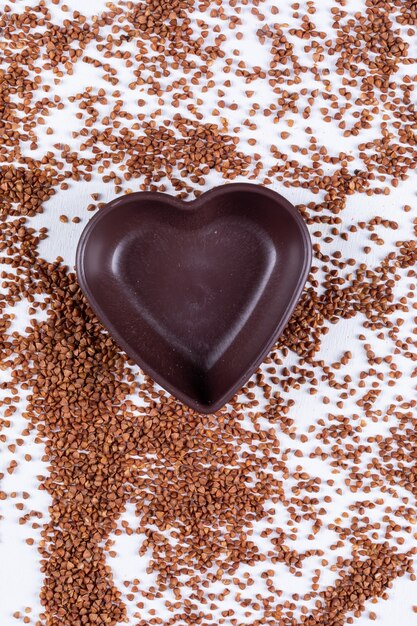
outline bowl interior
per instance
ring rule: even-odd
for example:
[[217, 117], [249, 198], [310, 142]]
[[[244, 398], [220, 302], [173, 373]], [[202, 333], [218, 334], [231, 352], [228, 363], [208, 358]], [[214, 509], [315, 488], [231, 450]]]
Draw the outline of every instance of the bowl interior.
[[121, 347], [159, 383], [186, 403], [204, 412], [216, 410], [243, 384], [271, 346], [287, 321], [303, 287], [309, 267], [309, 241], [304, 224], [287, 202], [277, 194], [251, 185], [227, 185], [222, 193], [208, 192], [192, 203], [184, 203], [162, 194], [132, 194], [116, 200], [97, 214], [87, 228], [77, 254], [77, 269], [81, 285], [97, 314]]

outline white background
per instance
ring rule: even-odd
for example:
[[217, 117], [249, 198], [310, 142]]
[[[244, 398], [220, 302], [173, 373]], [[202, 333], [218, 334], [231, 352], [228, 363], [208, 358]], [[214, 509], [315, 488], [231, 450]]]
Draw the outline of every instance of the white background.
[[[37, 601], [42, 579], [36, 545], [28, 546], [24, 538], [40, 536], [27, 525], [19, 526], [16, 519], [22, 514], [13, 506], [18, 500], [9, 499], [1, 503], [0, 546], [0, 626], [10, 626], [15, 622], [11, 614], [30, 606], [34, 617], [42, 610]], [[340, 249], [344, 257], [352, 257], [373, 267], [393, 248], [395, 241], [413, 237], [412, 219], [416, 212], [416, 177], [414, 173], [407, 182], [392, 190], [390, 196], [351, 195], [342, 217], [345, 225], [368, 219], [376, 214], [400, 222], [399, 231], [384, 231], [385, 246], [373, 248], [371, 255], [364, 255], [365, 235], [360, 231], [346, 243], [338, 241], [327, 246], [321, 241], [324, 252]], [[41, 256], [52, 260], [59, 254], [72, 267], [78, 239], [91, 214], [85, 211], [93, 192], [101, 193], [100, 202], [114, 198], [114, 188], [96, 179], [89, 183], [72, 183], [67, 191], [60, 191], [45, 205], [45, 212], [32, 220], [34, 227], [47, 226], [50, 230], [48, 239], [41, 244]], [[41, 462], [42, 448], [29, 437], [15, 456], [5, 446], [1, 453], [1, 472], [14, 457], [20, 465], [12, 476], [6, 475], [1, 488], [8, 493], [27, 491], [32, 495], [26, 502], [27, 509], [41, 510], [45, 522], [48, 518], [49, 496], [38, 490], [37, 475], [46, 474], [46, 464]], [[416, 625], [417, 617], [411, 606], [417, 603], [417, 584], [402, 578], [394, 582], [389, 600], [367, 605], [368, 609], [360, 619], [355, 620], [355, 626], [374, 624], [382, 626]], [[347, 372], [355, 379], [364, 360], [362, 344], [357, 337], [363, 330], [361, 316], [331, 326], [318, 356], [328, 364], [339, 358], [344, 350], [350, 350], [354, 356]], [[121, 590], [123, 580], [138, 577], [142, 583], [152, 584], [152, 580], [146, 580], [146, 557], [138, 557], [136, 553], [142, 539], [135, 536], [116, 538], [117, 558], [107, 560], [113, 567], [116, 582]], [[35, 155], [41, 155], [59, 141], [76, 146], [70, 132], [82, 126], [74, 115], [76, 110], [67, 103], [64, 111], [53, 111], [46, 125], [54, 128], [54, 136], [40, 136], [39, 148]], [[296, 401], [290, 416], [296, 419], [298, 436], [307, 431], [308, 426], [332, 411], [332, 404], [324, 408], [319, 399], [301, 390], [288, 394]], [[242, 56], [248, 64], [265, 66], [269, 46], [260, 47], [255, 31], [260, 25], [250, 13], [248, 8], [243, 11], [245, 38], [240, 42], [231, 42], [229, 47], [239, 47]], [[289, 129], [285, 126], [271, 126], [271, 120], [257, 116], [258, 131], [252, 134], [242, 127], [240, 150], [246, 151], [245, 139], [254, 135], [258, 141], [255, 151], [260, 152], [266, 168], [274, 163], [269, 150], [271, 142], [281, 147], [279, 132]], [[236, 80], [227, 97], [240, 104], [240, 110], [224, 112], [231, 128], [241, 123], [245, 117], [246, 98], [241, 94], [245, 88], [255, 89], [254, 101], [263, 104], [273, 101], [270, 88], [258, 81], [248, 87]], [[56, 90], [63, 97], [82, 91], [87, 85], [102, 86], [110, 93], [112, 89], [99, 76], [91, 65], [78, 63], [72, 76], [66, 76]], [[342, 137], [337, 128], [324, 124], [316, 110], [308, 122], [318, 140], [331, 151], [343, 150], [355, 155], [356, 143]], [[290, 575], [285, 568], [277, 568], [276, 585], [284, 591], [284, 599], [295, 592], [307, 590], [309, 583], [309, 566], [313, 569], [320, 565], [313, 560], [305, 569], [305, 582]], [[387, 408], [394, 396], [402, 393], [406, 399], [415, 397], [415, 385], [407, 374], [413, 368], [406, 362], [403, 366], [404, 375], [396, 388], [385, 388], [378, 402], [378, 408]], [[296, 445], [306, 453], [304, 459], [290, 458], [289, 465], [303, 464], [305, 468], [326, 480], [331, 470], [325, 463], [306, 459], [311, 441], [303, 448], [299, 440]], [[267, 2], [260, 8], [270, 22], [291, 23], [291, 14], [282, 2]], [[333, 499], [327, 521], [332, 522], [359, 494], [352, 494], [346, 489], [342, 497], [328, 490]], [[106, 4], [101, 0], [66, 0], [71, 10], [79, 10], [88, 16], [103, 10]], [[295, 204], [320, 200], [307, 190], [287, 189], [277, 182], [271, 187], [282, 192]], [[130, 82], [127, 74], [118, 86], [129, 109], [134, 111], [138, 97], [147, 98], [149, 111], [156, 107], [149, 96], [123, 90], [123, 82]], [[295, 118], [289, 142], [302, 146], [308, 143], [304, 130], [306, 123]], [[320, 10], [312, 18], [321, 30], [329, 29], [329, 0], [320, 0]], [[327, 549], [335, 536], [323, 528], [314, 546], [327, 550], [326, 557], [331, 563], [337, 555]], [[7, 431], [8, 443], [12, 443], [26, 426], [22, 415], [14, 414], [12, 428]], [[199, 111], [205, 114], [205, 121], [219, 121], [210, 114], [216, 101], [214, 95], [211, 103], [208, 96]], [[25, 304], [17, 309], [16, 329], [23, 330], [27, 322]], [[385, 433], [390, 424], [370, 424], [364, 432], [364, 438], [372, 432]], [[64, 224], [59, 221], [60, 214], [81, 216], [81, 224]], [[214, 172], [207, 180], [206, 189], [223, 182], [218, 174]], [[386, 347], [371, 337], [375, 351], [385, 357]], [[324, 586], [333, 582], [333, 573], [324, 571], [320, 583]], [[350, 1], [346, 9], [350, 11], [363, 10], [363, 3]], [[270, 16], [268, 12], [273, 3], [280, 8], [279, 16]], [[130, 617], [129, 624], [134, 624], [134, 604], [127, 602]], [[408, 291], [406, 278], [398, 287], [398, 296]], [[406, 541], [403, 551], [415, 544], [413, 536], [405, 535]], [[353, 405], [344, 409], [347, 415], [359, 412], [358, 406]], [[283, 447], [293, 448], [294, 443], [280, 435]], [[377, 613], [377, 622], [370, 622], [366, 614], [371, 610]], [[378, 124], [366, 133], [369, 137], [378, 136]], [[401, 210], [406, 203], [414, 208], [410, 214]], [[158, 608], [162, 617], [164, 609], [155, 602], [147, 608]], [[33, 461], [24, 462], [23, 454], [32, 454]], [[313, 89], [316, 85], [307, 78], [304, 85]], [[298, 548], [305, 549], [312, 546], [303, 545], [301, 532]], [[412, 311], [405, 327], [412, 328]], [[339, 485], [343, 485], [344, 476], [335, 476]], [[138, 182], [131, 181], [128, 186], [136, 190]], [[286, 364], [296, 363], [296, 359], [290, 355]], [[124, 517], [131, 520], [132, 512], [128, 509]], [[168, 107], [161, 119], [168, 117], [170, 111]], [[301, 42], [299, 57], [304, 61]], [[384, 514], [382, 510], [375, 510], [375, 516]], [[329, 233], [322, 227], [323, 237]]]

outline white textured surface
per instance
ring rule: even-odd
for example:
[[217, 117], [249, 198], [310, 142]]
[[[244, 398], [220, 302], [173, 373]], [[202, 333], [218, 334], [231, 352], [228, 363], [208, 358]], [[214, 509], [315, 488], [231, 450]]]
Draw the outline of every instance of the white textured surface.
[[[0, 525], [0, 626], [13, 626], [12, 613], [30, 605], [35, 616], [39, 613], [38, 594], [42, 582], [36, 545], [30, 546], [25, 543], [25, 537], [38, 537], [28, 524], [19, 527], [17, 519], [21, 513], [14, 506], [15, 500], [1, 501], [1, 511], [4, 518]], [[375, 215], [397, 220], [401, 226], [398, 231], [384, 231], [385, 246], [373, 248], [372, 254], [363, 254], [364, 234], [360, 231], [347, 242], [328, 243], [328, 251], [340, 250], [344, 256], [362, 260], [373, 267], [391, 250], [395, 241], [412, 237], [412, 221], [416, 208], [416, 175], [392, 191], [390, 195], [369, 197], [357, 194], [350, 197], [342, 217], [344, 225], [366, 220]], [[41, 244], [41, 255], [50, 260], [61, 254], [69, 265], [73, 264], [76, 245], [81, 232], [91, 214], [84, 209], [91, 202], [90, 193], [101, 192], [100, 202], [114, 197], [113, 187], [97, 179], [89, 183], [72, 183], [68, 191], [60, 191], [47, 203], [45, 212], [32, 220], [35, 227], [46, 226], [50, 229], [49, 238]], [[354, 622], [355, 626], [368, 626], [375, 623], [379, 626], [417, 625], [417, 614], [412, 612], [412, 605], [417, 603], [417, 584], [404, 579], [395, 581], [388, 600], [367, 606], [377, 614], [377, 622], [370, 622], [366, 613]], [[34, 458], [29, 462], [22, 461], [13, 476], [6, 475], [2, 488], [6, 492], [28, 491], [31, 496], [26, 502], [27, 509], [41, 510], [47, 520], [49, 499], [46, 493], [38, 490], [36, 476], [47, 471], [40, 459], [44, 450], [29, 437], [19, 451], [18, 459], [29, 452]], [[350, 350], [354, 356], [349, 366], [340, 371], [339, 375], [359, 373], [364, 359], [362, 343], [356, 337], [362, 331], [362, 318], [358, 316], [331, 326], [318, 356], [328, 364], [340, 357], [343, 351]], [[118, 557], [110, 560], [119, 587], [125, 579], [140, 578], [143, 587], [152, 584], [145, 573], [146, 558], [136, 556], [142, 537], [133, 535], [115, 538]], [[327, 387], [314, 398], [302, 390], [288, 394], [296, 401], [290, 415], [296, 420], [298, 436], [307, 431], [308, 426], [332, 410], [332, 401], [327, 408], [320, 402], [320, 395], [332, 395]], [[71, 139], [70, 132], [81, 126], [69, 105], [62, 111], [55, 111], [46, 122], [56, 130], [53, 136], [42, 136], [37, 153], [41, 155], [57, 141], [68, 143], [76, 149], [77, 143]], [[267, 48], [259, 45], [255, 36], [259, 24], [248, 11], [244, 12], [244, 39], [237, 44], [249, 65], [264, 65]], [[355, 145], [339, 135], [337, 130], [322, 122], [317, 111], [321, 105], [318, 98], [316, 114], [308, 121], [319, 141], [331, 151], [355, 151]], [[88, 65], [77, 63], [73, 76], [67, 76], [57, 88], [59, 95], [65, 96], [81, 91], [90, 84], [101, 86], [97, 71]], [[269, 150], [271, 142], [280, 146], [279, 132], [288, 128], [273, 126], [271, 120], [258, 115], [257, 148], [267, 169], [274, 162]], [[284, 591], [283, 599], [298, 591], [306, 591], [309, 585], [309, 571], [321, 565], [312, 558], [304, 571], [305, 581], [291, 576], [283, 566], [277, 569], [275, 584]], [[411, 362], [404, 362], [403, 367], [404, 375], [395, 388], [385, 388], [378, 401], [378, 407], [384, 412], [394, 396], [401, 394], [406, 398], [415, 397], [415, 384], [407, 374], [411, 369]], [[325, 480], [329, 477], [329, 467], [324, 461], [307, 459], [309, 447], [316, 444], [313, 438], [308, 444], [297, 443], [297, 447], [303, 450], [304, 458], [291, 458], [288, 465], [300, 465]], [[228, 91], [228, 97], [240, 104], [240, 110], [225, 113], [231, 128], [241, 123], [249, 106], [241, 92], [248, 87], [236, 80], [233, 89]], [[342, 496], [329, 491], [334, 501], [328, 507], [328, 521], [337, 517], [360, 494], [352, 494], [346, 489]], [[91, 16], [105, 7], [104, 0], [66, 0], [70, 8]], [[314, 547], [322, 547], [331, 563], [339, 553], [327, 549], [336, 536], [324, 529], [318, 534]], [[121, 89], [128, 110], [135, 111], [138, 97], [147, 97], [149, 112], [157, 107], [151, 97]], [[319, 199], [306, 190], [287, 189], [283, 192], [293, 204]], [[274, 97], [269, 88], [257, 80], [250, 88], [255, 89], [254, 102], [272, 102]], [[266, 2], [260, 9], [266, 14], [272, 3], [280, 7], [280, 15], [270, 18], [272, 22], [289, 23], [292, 19], [283, 2]], [[325, 31], [329, 23], [329, 0], [320, 0], [319, 11], [313, 19]], [[297, 121], [292, 128], [289, 142], [304, 146], [308, 140], [304, 132], [305, 124]], [[17, 412], [7, 436], [10, 444], [25, 427], [25, 419]], [[364, 438], [374, 431], [383, 434], [390, 425], [371, 422], [364, 431]], [[62, 224], [58, 218], [63, 213], [69, 216], [79, 215], [82, 219], [81, 224]], [[11, 456], [5, 446], [0, 458], [1, 472], [8, 465]], [[26, 324], [24, 306], [20, 306], [16, 327], [22, 330]], [[385, 356], [386, 346], [372, 337], [374, 351]], [[213, 173], [207, 181], [206, 189], [222, 182], [219, 174]], [[211, 116], [214, 100], [206, 109], [199, 110], [206, 115], [203, 121], [218, 121]], [[320, 583], [324, 586], [333, 582], [333, 573], [324, 571]], [[280, 435], [282, 449], [294, 447], [294, 443], [284, 435]], [[345, 404], [345, 415], [359, 413], [358, 406]], [[164, 616], [163, 599], [145, 606], [158, 609]], [[415, 543], [412, 535], [405, 535], [404, 551]], [[363, 3], [349, 1], [348, 11], [360, 10]], [[129, 624], [135, 624], [134, 607], [127, 602], [130, 614]], [[407, 293], [407, 278], [398, 285], [399, 292]], [[311, 542], [302, 543], [301, 532], [297, 548], [309, 548]], [[250, 589], [253, 595], [264, 587], [262, 582]], [[411, 213], [402, 212], [405, 203], [414, 207]], [[344, 475], [338, 474], [336, 487], [343, 484]], [[230, 598], [222, 608], [234, 608]], [[279, 512], [275, 525], [284, 525]], [[112, 88], [103, 81], [103, 87], [110, 93]], [[283, 187], [277, 183], [273, 188], [282, 192]], [[286, 365], [296, 361], [290, 354]], [[130, 519], [133, 513], [128, 509], [125, 519]], [[382, 510], [374, 509], [375, 516], [382, 515]], [[245, 130], [242, 139], [253, 135]], [[132, 180], [128, 186], [134, 188], [137, 182]], [[413, 316], [410, 312], [408, 323], [412, 323]], [[253, 614], [248, 623], [260, 615]], [[299, 55], [304, 60], [301, 44]], [[219, 82], [227, 77], [219, 74]], [[374, 128], [366, 132], [372, 137]], [[322, 226], [323, 238], [328, 234]], [[147, 618], [145, 609], [141, 618]], [[417, 40], [413, 44], [417, 53]]]

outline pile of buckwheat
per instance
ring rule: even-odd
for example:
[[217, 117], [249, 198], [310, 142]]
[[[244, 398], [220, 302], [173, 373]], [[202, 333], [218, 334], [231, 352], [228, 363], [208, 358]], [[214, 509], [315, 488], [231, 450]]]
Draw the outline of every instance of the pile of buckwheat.
[[[42, 579], [39, 609], [18, 606], [3, 622], [56, 626], [174, 625], [181, 626], [334, 626], [383, 619], [383, 600], [394, 593], [399, 576], [414, 580], [413, 566], [417, 557], [417, 305], [416, 301], [417, 225], [415, 192], [402, 192], [417, 167], [417, 0], [327, 0], [287, 3], [268, 0], [155, 0], [104, 2], [6, 0], [0, 13], [0, 104], [1, 392], [0, 441], [6, 462], [0, 476], [0, 501], [14, 505], [32, 550], [39, 550]], [[92, 212], [114, 195], [140, 190], [166, 191], [190, 199], [215, 184], [238, 179], [256, 182], [283, 191], [305, 217], [313, 240], [314, 262], [304, 293], [286, 330], [263, 365], [231, 403], [214, 415], [204, 416], [182, 406], [137, 369], [103, 329], [80, 292], [72, 266], [42, 257], [51, 220], [60, 221], [53, 234], [59, 244], [71, 234], [75, 241]], [[48, 515], [30, 507], [32, 494], [8, 488], [25, 463], [31, 464], [37, 446], [47, 471], [32, 470], [51, 500]], [[128, 536], [139, 575], [115, 580], [116, 545]], [[334, 324], [343, 327], [334, 346]], [[410, 598], [410, 625], [417, 622]], [[15, 326], [26, 315], [27, 327]]]

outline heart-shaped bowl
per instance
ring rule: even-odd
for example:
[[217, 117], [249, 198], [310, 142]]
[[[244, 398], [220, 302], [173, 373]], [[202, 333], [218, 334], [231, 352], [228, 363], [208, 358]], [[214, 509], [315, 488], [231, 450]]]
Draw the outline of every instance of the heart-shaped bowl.
[[111, 201], [90, 220], [83, 232], [77, 248], [76, 267], [79, 284], [96, 314], [121, 348], [160, 385], [185, 404], [202, 413], [216, 412], [244, 385], [272, 347], [287, 323], [303, 289], [311, 264], [311, 243], [306, 225], [297, 210], [283, 197], [270, 189], [253, 184], [235, 183], [215, 188], [192, 201], [182, 201], [166, 194], [151, 192], [132, 193]]

